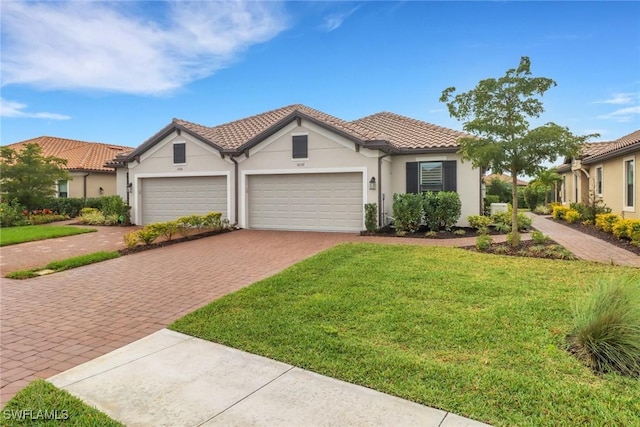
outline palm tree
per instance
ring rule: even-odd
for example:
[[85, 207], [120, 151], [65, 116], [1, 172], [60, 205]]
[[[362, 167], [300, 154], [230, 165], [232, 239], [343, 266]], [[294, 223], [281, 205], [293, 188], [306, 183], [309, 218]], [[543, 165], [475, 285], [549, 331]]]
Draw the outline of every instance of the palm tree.
[[545, 207], [548, 203], [548, 195], [551, 188], [562, 181], [562, 176], [556, 172], [552, 169], [539, 171], [534, 181], [542, 185], [545, 189]]

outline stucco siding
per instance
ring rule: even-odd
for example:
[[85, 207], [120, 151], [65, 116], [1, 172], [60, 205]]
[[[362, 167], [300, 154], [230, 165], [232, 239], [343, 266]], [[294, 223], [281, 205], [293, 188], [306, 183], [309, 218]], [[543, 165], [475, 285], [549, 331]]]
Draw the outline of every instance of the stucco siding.
[[[71, 172], [69, 175], [70, 178], [68, 182], [68, 197], [78, 198], [108, 196], [117, 194], [116, 189], [116, 173], [82, 172]], [[104, 188], [102, 194], [100, 192], [100, 187]]]
[[392, 199], [394, 193], [406, 193], [406, 163], [411, 162], [440, 161], [449, 161], [453, 160], [457, 161], [456, 172], [457, 189], [462, 205], [460, 218], [458, 222], [458, 226], [468, 226], [467, 216], [480, 214], [481, 193], [480, 182], [480, 172], [478, 168], [473, 168], [470, 162], [461, 162], [461, 158], [459, 154], [452, 153], [450, 154], [429, 154], [392, 156], [391, 177], [391, 194], [387, 198], [391, 203], [388, 212], [392, 216]]
[[[638, 162], [640, 151], [636, 152], [604, 161], [600, 163], [590, 165], [591, 185], [591, 189], [595, 188], [596, 166], [602, 166], [603, 170], [603, 187], [602, 200], [606, 206], [612, 209], [612, 212], [627, 218], [640, 218], [639, 195], [637, 174]], [[634, 194], [635, 204], [634, 208], [625, 207], [625, 179], [624, 162], [629, 159], [635, 159], [634, 190]]]

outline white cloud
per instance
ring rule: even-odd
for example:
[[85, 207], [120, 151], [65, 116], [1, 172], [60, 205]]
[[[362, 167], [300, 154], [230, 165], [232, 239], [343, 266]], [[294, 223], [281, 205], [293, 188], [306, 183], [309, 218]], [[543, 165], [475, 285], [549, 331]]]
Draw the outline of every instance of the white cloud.
[[324, 21], [322, 27], [325, 31], [330, 32], [335, 30], [341, 26], [345, 20], [358, 10], [360, 7], [359, 5], [349, 10], [349, 11], [331, 14], [324, 17]]
[[3, 51], [1, 69], [3, 84], [26, 84], [45, 89], [87, 89], [139, 94], [160, 94], [172, 91], [229, 65], [238, 55], [252, 45], [270, 40], [286, 28], [286, 20], [281, 3], [272, 2], [150, 2], [146, 3], [73, 1], [69, 2], [3, 2], [1, 4], [2, 47]]
[[618, 105], [631, 104], [635, 100], [639, 98], [639, 94], [635, 93], [615, 93], [610, 97], [604, 100], [599, 101], [595, 101], [594, 103], [601, 104], [613, 104]]
[[0, 117], [21, 118], [52, 119], [50, 120], [67, 120], [71, 118], [70, 116], [60, 114], [45, 112], [39, 112], [33, 113], [24, 111], [27, 107], [27, 105], [19, 102], [7, 100], [0, 98]]
[[632, 107], [628, 107], [619, 109], [611, 113], [604, 115], [598, 116], [598, 118], [605, 119], [611, 119], [620, 122], [628, 122], [634, 119], [634, 116], [640, 115], [640, 106], [634, 106]]

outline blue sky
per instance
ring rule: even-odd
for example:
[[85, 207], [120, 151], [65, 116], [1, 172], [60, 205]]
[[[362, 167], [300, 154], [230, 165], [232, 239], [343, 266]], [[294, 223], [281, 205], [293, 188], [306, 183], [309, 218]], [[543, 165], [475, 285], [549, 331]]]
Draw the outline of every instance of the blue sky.
[[534, 125], [552, 121], [580, 134], [599, 132], [602, 140], [613, 140], [640, 128], [640, 2], [227, 2], [15, 2], [1, 1], [1, 141], [2, 145], [46, 135], [136, 147], [176, 117], [206, 125], [215, 125], [298, 102], [350, 121], [380, 111], [390, 111], [459, 130], [463, 125], [450, 117], [438, 96], [450, 85], [466, 92], [484, 77], [501, 77], [508, 68], [516, 67], [521, 56], [531, 57], [533, 75], [553, 78], [559, 84], [544, 96], [546, 111]]

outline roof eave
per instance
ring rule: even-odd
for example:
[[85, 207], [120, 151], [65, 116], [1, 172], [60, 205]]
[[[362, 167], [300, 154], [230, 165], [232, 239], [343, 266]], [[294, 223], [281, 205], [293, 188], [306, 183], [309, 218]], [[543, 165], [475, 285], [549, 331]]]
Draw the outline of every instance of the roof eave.
[[420, 154], [443, 153], [457, 153], [461, 147], [455, 146], [457, 147], [432, 147], [412, 148], [394, 147], [391, 153], [395, 155], [410, 154]]

